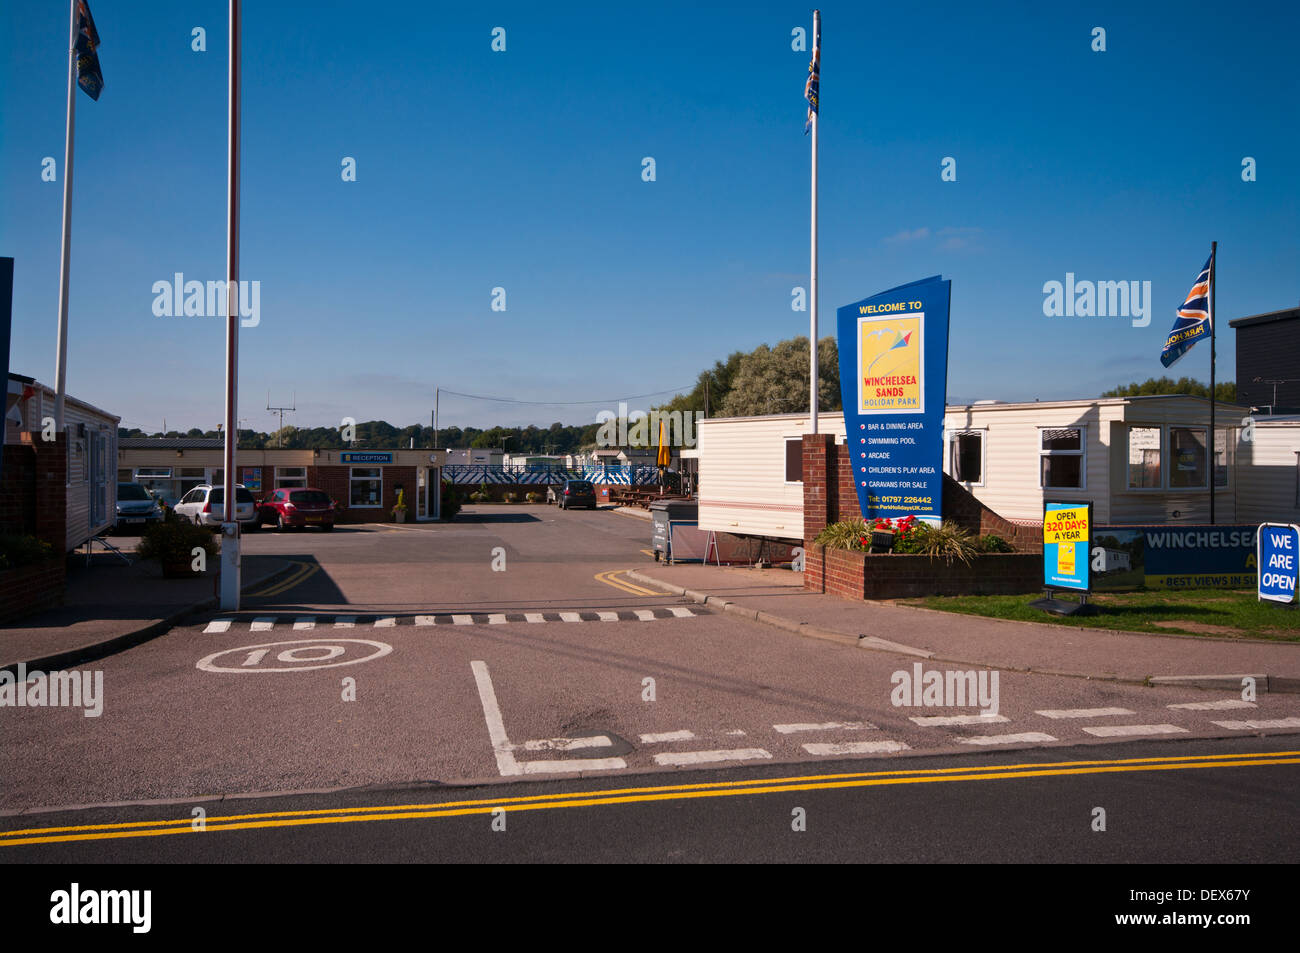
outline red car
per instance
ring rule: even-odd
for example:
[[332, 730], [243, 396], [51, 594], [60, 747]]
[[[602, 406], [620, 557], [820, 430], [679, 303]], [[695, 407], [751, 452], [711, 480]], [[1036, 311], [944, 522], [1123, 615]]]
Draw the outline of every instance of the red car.
[[276, 489], [260, 503], [257, 520], [259, 526], [274, 522], [280, 532], [292, 527], [318, 526], [328, 532], [334, 528], [335, 514], [335, 504], [326, 492], [315, 488]]

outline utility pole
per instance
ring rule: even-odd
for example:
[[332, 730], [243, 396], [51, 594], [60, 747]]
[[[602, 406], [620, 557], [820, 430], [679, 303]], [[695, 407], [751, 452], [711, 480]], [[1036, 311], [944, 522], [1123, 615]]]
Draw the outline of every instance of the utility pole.
[[280, 426], [277, 435], [277, 443], [282, 449], [283, 443], [284, 413], [288, 412], [296, 412], [296, 391], [294, 392], [293, 401], [294, 406], [288, 407], [272, 407], [269, 403], [269, 390], [268, 392], [268, 404], [266, 409], [274, 413], [278, 411], [280, 420]]

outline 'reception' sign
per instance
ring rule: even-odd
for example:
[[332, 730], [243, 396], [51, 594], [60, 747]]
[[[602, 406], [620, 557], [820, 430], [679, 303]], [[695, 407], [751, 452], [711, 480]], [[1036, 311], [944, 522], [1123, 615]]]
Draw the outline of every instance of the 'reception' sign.
[[1090, 564], [1091, 502], [1045, 502], [1044, 507], [1043, 542], [1044, 582], [1047, 587], [1086, 591], [1090, 590]]
[[889, 290], [837, 310], [842, 400], [848, 446], [862, 515], [865, 519], [913, 516], [936, 524], [941, 518], [943, 423], [946, 395], [947, 353], [951, 283], [936, 276]]

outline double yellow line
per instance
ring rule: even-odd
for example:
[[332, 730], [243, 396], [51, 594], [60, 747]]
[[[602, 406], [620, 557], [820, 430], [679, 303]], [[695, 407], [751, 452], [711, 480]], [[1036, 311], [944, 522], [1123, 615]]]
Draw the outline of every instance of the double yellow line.
[[625, 579], [619, 579], [614, 577], [631, 570], [610, 570], [595, 574], [594, 578], [602, 583], [631, 594], [642, 596], [663, 596], [667, 593], [646, 588], [637, 585]]
[[286, 578], [269, 584], [264, 588], [245, 593], [248, 597], [263, 597], [277, 595], [295, 587], [320, 570], [320, 564], [289, 560], [291, 564], [298, 567]]
[[496, 810], [521, 811], [592, 807], [617, 804], [801, 792], [875, 786], [968, 781], [992, 781], [1109, 773], [1238, 768], [1260, 766], [1300, 764], [1300, 750], [1264, 753], [997, 765], [972, 767], [884, 771], [670, 785], [415, 804], [258, 813], [205, 818], [203, 831], [194, 831], [192, 818], [24, 829], [0, 832], [0, 847], [82, 841], [374, 821], [439, 818], [491, 813]]

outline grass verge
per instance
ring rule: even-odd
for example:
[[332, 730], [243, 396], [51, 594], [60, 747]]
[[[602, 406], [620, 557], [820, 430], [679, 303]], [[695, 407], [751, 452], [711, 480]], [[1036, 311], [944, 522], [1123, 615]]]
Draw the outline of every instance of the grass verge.
[[932, 609], [997, 618], [1042, 622], [1047, 621], [1084, 628], [1101, 628], [1158, 633], [1300, 642], [1300, 611], [1257, 601], [1254, 591], [1201, 589], [1197, 590], [1148, 590], [1126, 593], [1093, 593], [1088, 602], [1096, 607], [1095, 614], [1058, 617], [1030, 607], [1029, 603], [1042, 595], [933, 597], [899, 601]]

